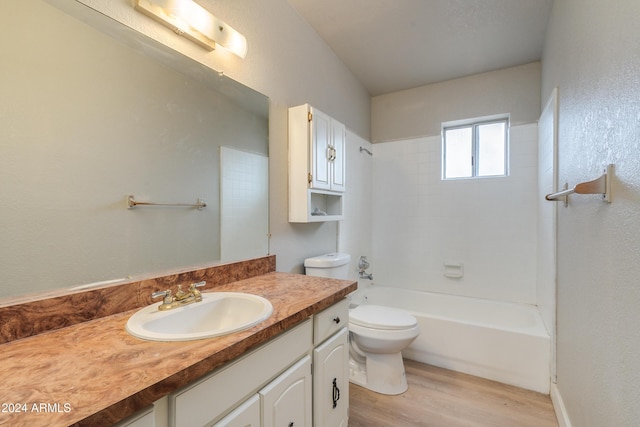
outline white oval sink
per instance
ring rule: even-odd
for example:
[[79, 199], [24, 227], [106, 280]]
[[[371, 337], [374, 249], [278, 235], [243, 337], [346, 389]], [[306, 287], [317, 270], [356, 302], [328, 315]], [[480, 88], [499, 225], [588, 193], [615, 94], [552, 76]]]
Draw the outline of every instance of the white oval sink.
[[183, 341], [214, 337], [241, 331], [249, 328], [267, 319], [273, 311], [273, 306], [267, 299], [253, 294], [229, 292], [202, 293], [202, 301], [165, 311], [158, 311], [158, 303], [143, 308], [132, 315], [126, 325], [126, 329], [129, 334], [142, 339], [156, 341]]

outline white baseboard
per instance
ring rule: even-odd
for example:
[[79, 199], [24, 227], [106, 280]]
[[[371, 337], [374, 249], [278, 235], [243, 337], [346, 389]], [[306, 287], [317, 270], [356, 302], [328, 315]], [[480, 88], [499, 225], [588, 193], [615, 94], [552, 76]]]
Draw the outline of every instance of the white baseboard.
[[571, 423], [559, 390], [556, 383], [552, 383], [550, 389], [550, 395], [558, 423], [559, 427], [572, 427]]

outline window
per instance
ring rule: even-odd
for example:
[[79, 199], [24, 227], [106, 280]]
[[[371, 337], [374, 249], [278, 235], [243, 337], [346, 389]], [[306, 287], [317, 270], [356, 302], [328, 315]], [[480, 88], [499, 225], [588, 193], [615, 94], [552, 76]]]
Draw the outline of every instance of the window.
[[443, 127], [442, 165], [443, 169], [442, 179], [450, 179], [501, 176], [507, 176], [507, 143], [508, 119], [503, 119], [471, 123], [457, 126]]

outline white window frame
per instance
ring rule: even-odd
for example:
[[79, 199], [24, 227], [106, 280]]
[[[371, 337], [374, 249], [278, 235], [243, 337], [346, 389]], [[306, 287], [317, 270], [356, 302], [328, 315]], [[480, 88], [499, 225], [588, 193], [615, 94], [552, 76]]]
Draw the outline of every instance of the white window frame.
[[[442, 124], [442, 158], [441, 160], [442, 180], [478, 179], [506, 177], [509, 173], [509, 116], [495, 117], [445, 123]], [[484, 125], [494, 124], [495, 123], [504, 123], [505, 134], [504, 137], [504, 174], [496, 175], [478, 175], [478, 172], [481, 159], [479, 157], [478, 141], [479, 137], [478, 128]], [[461, 129], [464, 128], [472, 128], [472, 152], [470, 160], [472, 164], [472, 175], [463, 177], [447, 177], [446, 168], [446, 150], [447, 146], [446, 139], [446, 132], [449, 130]]]

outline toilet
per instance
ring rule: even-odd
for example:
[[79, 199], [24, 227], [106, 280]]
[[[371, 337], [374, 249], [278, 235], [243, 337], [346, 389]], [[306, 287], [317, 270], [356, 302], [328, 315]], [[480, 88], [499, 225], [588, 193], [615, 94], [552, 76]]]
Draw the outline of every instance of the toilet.
[[[409, 345], [420, 333], [416, 319], [405, 311], [398, 309], [364, 303], [350, 309], [348, 326], [350, 347], [350, 382], [381, 394], [396, 395], [405, 392], [408, 387], [401, 351]], [[305, 274], [313, 276], [342, 279], [347, 279], [349, 269], [350, 255], [341, 253], [331, 253], [305, 259]]]

